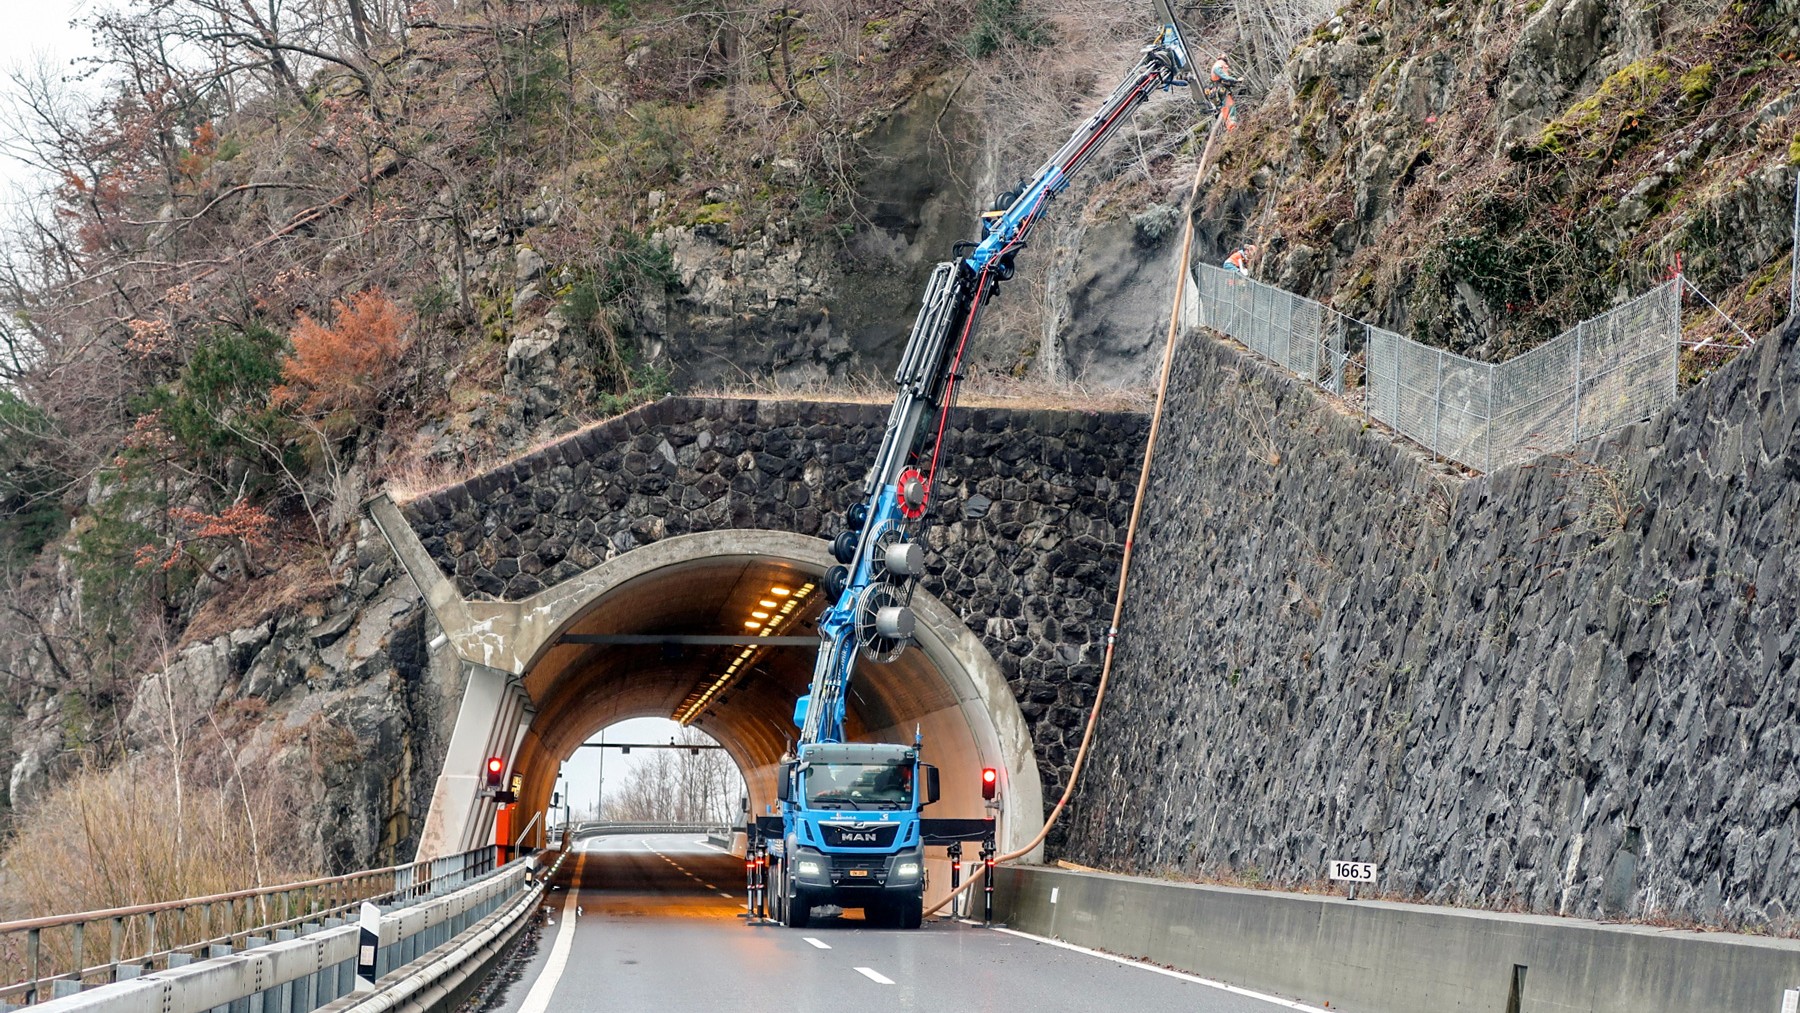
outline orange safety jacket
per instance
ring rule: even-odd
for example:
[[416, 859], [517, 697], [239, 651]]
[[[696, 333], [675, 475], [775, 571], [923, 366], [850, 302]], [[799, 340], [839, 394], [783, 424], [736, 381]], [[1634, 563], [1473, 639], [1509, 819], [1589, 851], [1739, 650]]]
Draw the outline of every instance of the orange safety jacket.
[[1218, 83], [1231, 77], [1230, 69], [1228, 63], [1224, 59], [1220, 59], [1211, 67], [1211, 82]]
[[1241, 273], [1247, 273], [1247, 254], [1243, 248], [1240, 248], [1227, 258], [1226, 263], [1227, 266], [1235, 269]]

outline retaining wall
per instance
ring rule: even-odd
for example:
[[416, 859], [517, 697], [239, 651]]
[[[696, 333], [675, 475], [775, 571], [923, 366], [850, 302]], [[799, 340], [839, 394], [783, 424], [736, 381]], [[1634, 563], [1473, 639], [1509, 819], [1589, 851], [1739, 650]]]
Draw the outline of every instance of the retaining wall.
[[1205, 886], [1029, 867], [997, 868], [996, 915], [1013, 928], [1176, 968], [1220, 981], [1350, 1013], [1443, 1013], [1450, 1010], [1504, 1013], [1541, 1009], [1609, 1013], [1781, 1013], [1783, 990], [1800, 986], [1800, 941], [1607, 924], [1584, 920]]
[[1112, 871], [1203, 878], [1214, 872], [1290, 885], [1322, 878], [1328, 859], [1375, 861], [1398, 896], [1592, 917], [1669, 915], [1708, 924], [1790, 926], [1800, 903], [1800, 622], [1800, 327], [1741, 356], [1652, 421], [1574, 450], [1468, 479], [1408, 448], [1293, 379], [1213, 339], [1186, 339], [1173, 372], [1172, 399], [1145, 503], [1113, 682], [1091, 766], [1071, 813], [1067, 858]]

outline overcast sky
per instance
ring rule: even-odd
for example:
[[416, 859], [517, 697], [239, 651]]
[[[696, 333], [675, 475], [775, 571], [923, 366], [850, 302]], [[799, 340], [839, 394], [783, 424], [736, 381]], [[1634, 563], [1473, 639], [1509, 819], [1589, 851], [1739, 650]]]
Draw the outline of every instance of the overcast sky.
[[[595, 805], [598, 782], [602, 775], [600, 753], [605, 752], [604, 769], [605, 792], [610, 797], [621, 786], [626, 775], [639, 764], [653, 758], [656, 752], [640, 750], [626, 756], [616, 749], [577, 749], [575, 755], [564, 764], [557, 791], [567, 791], [576, 810], [590, 809]], [[611, 743], [666, 743], [679, 733], [681, 727], [673, 721], [661, 718], [640, 718], [617, 723], [588, 739], [594, 742], [604, 740]]]
[[[15, 70], [33, 66], [40, 58], [60, 67], [66, 67], [69, 60], [88, 51], [88, 36], [84, 29], [70, 27], [70, 20], [95, 10], [104, 0], [5, 0], [5, 17], [0, 32], [0, 101], [11, 102], [14, 93], [11, 79]], [[0, 181], [4, 182], [4, 199], [9, 206], [18, 201], [17, 187], [30, 178], [29, 170], [9, 156], [0, 152]]]

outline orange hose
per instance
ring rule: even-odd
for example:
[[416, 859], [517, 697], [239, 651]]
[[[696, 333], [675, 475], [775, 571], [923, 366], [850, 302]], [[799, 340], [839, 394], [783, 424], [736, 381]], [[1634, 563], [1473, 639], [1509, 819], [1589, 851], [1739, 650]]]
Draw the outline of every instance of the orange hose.
[[[1154, 408], [1123, 550], [1118, 587], [1101, 672], [1084, 734], [1063, 793], [1038, 832], [1026, 846], [1000, 856], [995, 861], [1011, 861], [1030, 853], [1044, 841], [1069, 803], [1089, 752], [1113, 666], [1115, 643], [1122, 617], [1136, 530], [1139, 522], [1162, 418], [1177, 339], [1194, 230], [1192, 213], [1204, 174], [1230, 109], [1223, 108], [1209, 131], [1208, 141], [1196, 170], [1185, 212], [1187, 220], [1178, 268], [1175, 292]], [[969, 891], [986, 873], [985, 863], [974, 867], [969, 879], [925, 910], [925, 915], [936, 913], [958, 896]]]

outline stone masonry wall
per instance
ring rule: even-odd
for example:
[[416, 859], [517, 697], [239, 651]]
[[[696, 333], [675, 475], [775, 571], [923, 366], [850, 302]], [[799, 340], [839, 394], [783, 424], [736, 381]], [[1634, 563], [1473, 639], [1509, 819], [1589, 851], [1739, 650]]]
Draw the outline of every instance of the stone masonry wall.
[[[841, 530], [845, 508], [861, 498], [861, 483], [885, 429], [887, 405], [668, 398], [550, 445], [507, 466], [406, 504], [404, 511], [426, 547], [469, 598], [521, 599], [631, 549], [674, 535], [725, 528], [771, 529], [829, 537]], [[1136, 414], [960, 409], [950, 415], [934, 510], [926, 526], [929, 572], [922, 585], [962, 617], [1001, 666], [1032, 732], [1048, 798], [1059, 795], [1091, 703], [1147, 421]]]
[[1800, 899], [1800, 680], [1795, 629], [1800, 567], [1800, 328], [1791, 327], [1722, 370], [1664, 416], [1573, 452], [1471, 479], [1452, 476], [1262, 364], [1207, 337], [1184, 343], [1140, 532], [1119, 655], [1091, 769], [1076, 800], [1065, 855], [1113, 870], [1296, 884], [1323, 878], [1328, 858], [1378, 862], [1382, 889], [1436, 900], [1593, 916], [1669, 916], [1703, 922], [1791, 928]]

